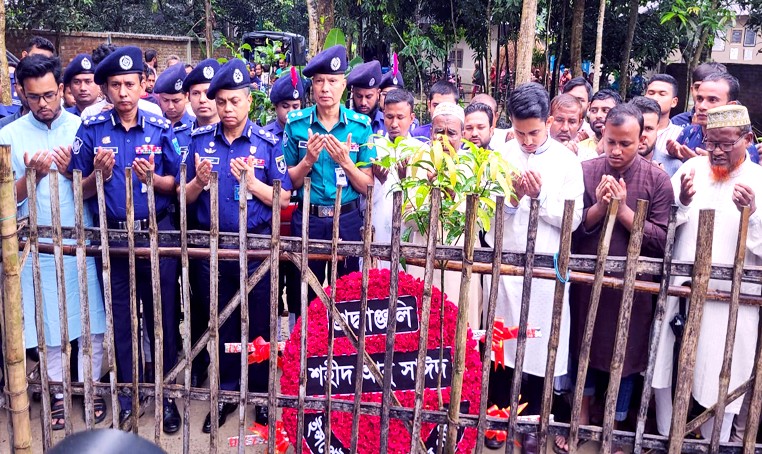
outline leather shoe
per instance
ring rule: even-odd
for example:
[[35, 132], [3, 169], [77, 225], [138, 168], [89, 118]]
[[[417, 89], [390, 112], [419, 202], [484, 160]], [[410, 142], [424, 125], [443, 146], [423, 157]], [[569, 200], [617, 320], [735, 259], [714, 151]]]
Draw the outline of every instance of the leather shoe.
[[208, 377], [208, 376], [207, 372], [203, 371], [205, 372], [196, 373], [192, 373], [191, 378], [191, 382], [190, 386], [193, 387], [200, 387], [204, 384]]
[[163, 406], [163, 429], [164, 433], [168, 434], [172, 434], [177, 432], [180, 428], [182, 420], [176, 405], [173, 400]]
[[131, 409], [129, 410], [121, 410], [119, 414], [119, 422], [120, 426], [124, 424], [131, 418], [132, 414], [132, 410]]
[[[228, 416], [230, 414], [237, 408], [237, 404], [229, 403], [223, 403], [221, 401], [218, 405], [219, 413], [218, 422], [218, 426], [221, 427], [225, 423]], [[203, 433], [211, 433], [211, 412], [206, 415], [202, 429]]]
[[501, 441], [496, 438], [485, 438], [485, 442], [484, 443], [486, 448], [493, 450], [498, 450], [504, 447], [505, 441]]
[[538, 442], [536, 434], [525, 434], [523, 438], [522, 449], [522, 454], [537, 454], [538, 450]]
[[255, 413], [255, 423], [263, 425], [268, 425], [269, 420], [268, 413], [268, 406], [256, 406]]

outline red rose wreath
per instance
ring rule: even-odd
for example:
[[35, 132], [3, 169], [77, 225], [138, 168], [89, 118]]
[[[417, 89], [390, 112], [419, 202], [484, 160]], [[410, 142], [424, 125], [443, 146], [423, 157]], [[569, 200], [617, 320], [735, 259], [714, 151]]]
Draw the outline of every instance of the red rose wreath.
[[[467, 344], [465, 365], [466, 369], [462, 392], [462, 401], [468, 405], [467, 413], [478, 414], [481, 386], [481, 360], [470, 329]], [[328, 333], [327, 311], [320, 299], [314, 299], [308, 307], [308, 324], [307, 357], [327, 356]], [[281, 394], [298, 396], [300, 360], [300, 330], [295, 329], [285, 347], [282, 360]], [[380, 432], [380, 416], [360, 415], [358, 452], [371, 454], [379, 452]], [[348, 449], [351, 444], [352, 413], [331, 411], [332, 446], [337, 442]], [[353, 273], [336, 280], [336, 302], [360, 300], [362, 273]], [[391, 418], [389, 434], [389, 448], [392, 453], [409, 453], [411, 441], [410, 434], [403, 422]], [[390, 270], [371, 269], [369, 274], [368, 300], [389, 298]], [[440, 291], [433, 287], [429, 329], [428, 350], [440, 349]], [[400, 297], [407, 295], [414, 297], [417, 303], [418, 321], [421, 317], [421, 307], [424, 283], [405, 273], [400, 273], [398, 283]], [[451, 347], [454, 356], [454, 338], [456, 326], [457, 307], [445, 297], [444, 310], [444, 347]], [[395, 352], [417, 352], [420, 330], [413, 332], [397, 333], [395, 337]], [[282, 419], [289, 438], [295, 443], [297, 424], [297, 409], [284, 408]], [[366, 349], [369, 354], [376, 354], [385, 352], [386, 335], [366, 336]], [[346, 337], [336, 337], [333, 344], [335, 357], [358, 354]], [[458, 452], [470, 453], [475, 446], [477, 434], [475, 429], [466, 429], [458, 445]], [[438, 410], [438, 393], [435, 387], [425, 389], [423, 403], [425, 409]], [[412, 409], [414, 405], [415, 390], [397, 390], [393, 391], [401, 405]], [[362, 392], [362, 402], [382, 402], [382, 392]], [[436, 427], [430, 423], [424, 423], [420, 435], [425, 442]], [[334, 399], [353, 401], [353, 394], [334, 394]], [[442, 389], [443, 402], [449, 405], [450, 387]], [[305, 417], [315, 416], [316, 412], [308, 410]], [[309, 452], [309, 446], [305, 440], [304, 448]]]

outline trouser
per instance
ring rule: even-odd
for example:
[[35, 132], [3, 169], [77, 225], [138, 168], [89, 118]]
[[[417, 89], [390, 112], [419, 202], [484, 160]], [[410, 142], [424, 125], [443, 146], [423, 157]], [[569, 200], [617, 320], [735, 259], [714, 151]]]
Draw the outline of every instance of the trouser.
[[[191, 312], [190, 316], [191, 344], [195, 345], [209, 326], [209, 267], [207, 261], [206, 266], [202, 266], [200, 260], [191, 260], [189, 264], [190, 298]], [[208, 368], [210, 361], [208, 350], [204, 348], [200, 352], [192, 361], [192, 375], [202, 375]]]
[[[619, 422], [623, 421], [627, 418], [630, 402], [631, 401], [635, 385], [635, 378], [637, 374], [630, 375], [621, 377], [620, 382], [619, 390], [616, 403], [615, 421]], [[589, 397], [594, 396], [599, 386], [606, 386], [611, 375], [607, 372], [591, 368], [588, 369], [584, 390], [584, 396]]]
[[[488, 390], [488, 399], [489, 405], [497, 405], [500, 409], [510, 407], [511, 403], [511, 390], [514, 373], [515, 372], [513, 368], [498, 366], [490, 368], [490, 378]], [[520, 403], [527, 403], [527, 407], [522, 411], [522, 415], [536, 415], [540, 414], [541, 408], [544, 378], [528, 374], [523, 374], [520, 392]]]
[[[339, 224], [339, 237], [344, 241], [361, 241], [361, 230], [363, 226], [363, 217], [359, 208], [340, 215]], [[319, 239], [332, 240], [333, 217], [319, 217], [315, 215], [309, 215], [309, 233], [310, 239]], [[348, 257], [338, 262], [337, 278], [359, 270], [359, 257]], [[314, 260], [309, 260], [308, 265], [321, 285], [325, 282], [327, 270], [330, 270], [330, 262]], [[293, 213], [291, 226], [292, 235], [301, 237], [302, 223], [302, 208], [300, 205]], [[313, 300], [317, 294], [310, 288], [308, 294], [308, 301]], [[290, 292], [300, 298], [298, 290]]]
[[[665, 436], [669, 436], [670, 431], [673, 407], [672, 392], [671, 388], [653, 388], [657, 423], [657, 429], [660, 435]], [[723, 417], [723, 421], [721, 426], [720, 441], [725, 442], [729, 441], [735, 417], [735, 414], [726, 412]], [[703, 438], [710, 439], [714, 422], [714, 416], [699, 427]], [[749, 401], [745, 399], [742, 408], [742, 412]]]
[[[63, 381], [63, 371], [61, 351], [61, 346], [47, 346], [47, 368], [48, 376], [51, 381]], [[92, 364], [92, 380], [99, 381], [101, 376], [103, 352], [103, 346], [104, 334], [93, 334], [90, 336], [92, 347], [92, 354], [91, 358]], [[78, 352], [78, 368], [77, 381], [84, 381], [84, 360], [82, 356], [83, 352], [81, 347]], [[56, 398], [62, 398], [64, 394], [56, 394]]]
[[[132, 358], [132, 334], [131, 327], [129, 265], [128, 258], [112, 257], [110, 261], [111, 269], [112, 310], [114, 322], [114, 339], [117, 370], [117, 379], [119, 383], [131, 383], [133, 367]], [[177, 322], [174, 309], [176, 286], [178, 271], [178, 260], [173, 258], [161, 258], [159, 262], [160, 288], [162, 315], [163, 371], [165, 375], [175, 365], [177, 358], [177, 341], [175, 335]], [[155, 359], [155, 326], [154, 328], [151, 263], [149, 259], [137, 259], [135, 263], [135, 290], [138, 303], [142, 302], [145, 315], [145, 328], [149, 337], [151, 358]], [[132, 410], [132, 402], [130, 397], [119, 395], [121, 410]], [[159, 230], [172, 230], [171, 219], [166, 216], [158, 222]], [[139, 381], [143, 380], [142, 361], [138, 360]], [[99, 279], [102, 275], [102, 262], [97, 260]], [[142, 339], [138, 332], [137, 347], [142, 351]]]
[[[218, 329], [219, 349], [218, 347], [220, 390], [240, 390], [241, 353], [224, 353], [225, 343], [241, 343], [241, 323], [240, 308], [237, 308]], [[248, 295], [249, 337], [250, 342], [261, 336], [267, 342], [270, 338], [269, 310], [270, 294], [270, 275], [268, 271]], [[217, 306], [220, 313], [239, 289], [239, 263], [235, 261], [219, 261], [218, 284], [218, 299]], [[193, 312], [192, 320], [197, 312], [205, 311], [208, 317], [211, 302], [209, 285], [210, 281], [209, 261], [201, 260], [197, 263], [198, 277], [195, 283], [199, 291], [199, 300], [204, 308]], [[266, 392], [268, 388], [268, 376], [269, 370], [268, 361], [249, 365], [248, 390], [252, 392]], [[248, 275], [252, 274], [262, 262], [256, 261], [248, 261]]]

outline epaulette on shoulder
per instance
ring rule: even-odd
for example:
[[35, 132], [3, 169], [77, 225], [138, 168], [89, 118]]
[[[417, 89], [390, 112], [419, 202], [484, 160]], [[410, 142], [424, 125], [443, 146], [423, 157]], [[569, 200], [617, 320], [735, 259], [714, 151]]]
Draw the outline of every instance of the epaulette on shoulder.
[[371, 125], [371, 121], [370, 118], [366, 115], [361, 113], [355, 112], [350, 113], [347, 113], [347, 118], [352, 121], [360, 123], [364, 125], [369, 126]]
[[258, 127], [255, 125], [252, 130], [252, 132], [264, 140], [272, 144], [278, 144], [279, 138], [275, 135], [261, 127]]
[[217, 124], [210, 124], [212, 125], [201, 126], [191, 131], [191, 137], [195, 137], [201, 135], [209, 133], [215, 129], [216, 125]]
[[304, 109], [289, 112], [287, 118], [287, 123], [292, 123], [309, 117], [309, 115], [304, 112]]
[[146, 123], [154, 125], [159, 127], [163, 129], [169, 129], [171, 126], [171, 122], [167, 119], [163, 117], [160, 117], [148, 114], [145, 118]]
[[105, 122], [109, 119], [109, 116], [101, 113], [101, 114], [90, 116], [82, 120], [82, 122], [85, 126], [89, 126]]

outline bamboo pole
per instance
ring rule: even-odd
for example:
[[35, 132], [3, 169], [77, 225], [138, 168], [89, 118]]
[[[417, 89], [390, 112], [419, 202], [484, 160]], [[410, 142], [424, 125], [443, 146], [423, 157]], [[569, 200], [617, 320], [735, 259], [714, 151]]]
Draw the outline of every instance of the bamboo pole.
[[[476, 232], [478, 207], [478, 196], [470, 193], [467, 197], [465, 226], [464, 253], [465, 259], [463, 263], [459, 293], [458, 313], [456, 326], [451, 388], [450, 405], [448, 409], [448, 416], [449, 420], [445, 451], [449, 454], [455, 454], [458, 440], [458, 425], [463, 382], [465, 371], [465, 358], [468, 327], [467, 324], [469, 304], [469, 291], [471, 283], [474, 247], [477, 236]], [[419, 368], [417, 373], [421, 374], [422, 368]]]
[[2, 259], [3, 305], [5, 340], [5, 361], [8, 374], [6, 381], [9, 411], [12, 423], [13, 451], [18, 454], [31, 453], [31, 426], [25, 365], [25, 352], [23, 338], [23, 309], [22, 305], [19, 254], [16, 219], [16, 204], [14, 180], [11, 162], [11, 147], [6, 145], [0, 145], [0, 234], [2, 238]]

